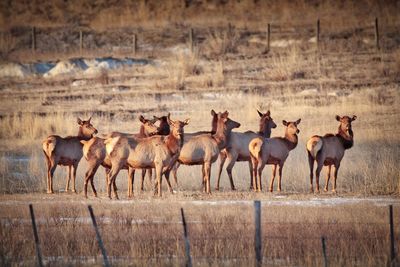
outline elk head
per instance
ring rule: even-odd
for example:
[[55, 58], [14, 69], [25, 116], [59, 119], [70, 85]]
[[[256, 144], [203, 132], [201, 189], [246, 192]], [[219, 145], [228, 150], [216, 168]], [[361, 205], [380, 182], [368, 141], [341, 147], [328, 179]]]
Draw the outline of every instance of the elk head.
[[217, 130], [218, 124], [218, 115], [212, 108], [211, 112], [212, 118], [213, 116], [211, 128], [212, 130], [211, 129], [211, 134], [215, 134]]
[[257, 111], [260, 117], [260, 123], [259, 132], [263, 134], [263, 136], [269, 138], [271, 135], [271, 129], [276, 128], [277, 126], [275, 122], [274, 122], [272, 118], [269, 110], [264, 114], [258, 110]]
[[140, 133], [145, 136], [150, 136], [155, 135], [158, 133], [158, 129], [156, 125], [155, 127], [153, 120], [145, 119], [143, 115], [141, 115], [140, 114], [139, 119], [142, 124], [140, 128]]
[[352, 127], [351, 122], [357, 119], [357, 116], [353, 115], [353, 117], [345, 116], [341, 117], [338, 115], [336, 115], [336, 120], [340, 122], [339, 129], [339, 131], [347, 134], [348, 135], [353, 136]]
[[301, 119], [298, 119], [297, 121], [292, 122], [288, 122], [285, 120], [282, 121], [283, 125], [287, 127], [286, 132], [290, 135], [298, 134], [300, 131], [297, 127], [299, 123], [300, 125]]
[[233, 129], [235, 128], [239, 128], [241, 125], [241, 124], [235, 121], [230, 119], [228, 116], [229, 116], [229, 112], [227, 111], [218, 114], [218, 123], [221, 128], [222, 125], [222, 129], [225, 131], [229, 132]]
[[85, 139], [89, 139], [93, 137], [93, 135], [98, 133], [97, 129], [91, 124], [91, 116], [89, 119], [85, 121], [80, 119], [81, 118], [77, 118], [77, 122], [79, 125], [79, 129], [78, 136], [81, 136], [85, 138]]
[[159, 135], [168, 135], [170, 132], [170, 125], [169, 125], [167, 117], [169, 114], [166, 116], [160, 116], [162, 117], [153, 116], [154, 124], [157, 121], [159, 121], [158, 132]]
[[170, 120], [170, 115], [169, 113], [167, 119], [168, 123], [172, 129], [170, 133], [171, 134], [176, 138], [176, 139], [181, 140], [181, 145], [183, 145], [184, 131], [184, 126], [188, 125], [189, 121], [189, 119], [184, 120], [186, 121], [181, 121], [177, 120], [175, 121], [171, 119]]

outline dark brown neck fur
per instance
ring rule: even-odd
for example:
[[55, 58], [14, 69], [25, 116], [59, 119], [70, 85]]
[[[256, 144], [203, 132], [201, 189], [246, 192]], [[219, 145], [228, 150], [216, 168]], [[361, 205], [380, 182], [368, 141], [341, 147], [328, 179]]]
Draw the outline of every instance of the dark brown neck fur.
[[85, 135], [83, 132], [81, 126], [78, 131], [78, 135], [77, 136], [79, 140], [83, 140], [87, 141], [91, 139], [94, 136], [92, 135]]
[[353, 146], [354, 142], [353, 137], [353, 133], [351, 129], [349, 130], [349, 134], [345, 133], [347, 132], [342, 131], [340, 127], [339, 126], [338, 134], [337, 132], [336, 136], [339, 140], [345, 149], [349, 149]]
[[289, 151], [295, 149], [298, 143], [298, 138], [297, 134], [289, 135], [291, 134], [285, 133], [285, 137], [283, 138], [282, 138], [285, 143], [287, 146], [289, 150]]
[[172, 132], [167, 136], [166, 136], [164, 140], [170, 154], [170, 155], [174, 155], [180, 152], [180, 150], [183, 144], [183, 142], [182, 138], [178, 139], [172, 134]]

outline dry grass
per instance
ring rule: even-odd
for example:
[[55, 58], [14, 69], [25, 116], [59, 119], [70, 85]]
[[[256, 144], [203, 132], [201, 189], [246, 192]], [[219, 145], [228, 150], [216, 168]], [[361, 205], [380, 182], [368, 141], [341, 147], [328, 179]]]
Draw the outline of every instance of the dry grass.
[[[153, 264], [165, 266], [180, 265], [184, 262], [184, 245], [179, 207], [183, 207], [188, 225], [191, 253], [194, 264], [212, 266], [230, 265], [245, 266], [254, 264], [254, 231], [252, 202], [219, 204], [215, 207], [206, 203], [195, 204], [190, 202], [167, 199], [153, 202], [141, 201], [129, 203], [129, 210], [124, 203], [104, 203], [98, 200], [89, 202], [93, 207], [108, 255], [116, 265], [124, 265], [128, 263], [134, 265]], [[262, 210], [262, 238], [264, 263], [288, 266], [306, 265], [323, 266], [323, 260], [320, 236], [326, 237], [329, 266], [358, 265], [368, 266], [385, 265], [388, 259], [387, 209], [379, 206], [363, 204], [315, 207], [285, 206], [275, 205], [273, 199], [264, 204]], [[35, 201], [34, 207], [44, 259], [50, 264], [67, 265], [89, 264], [92, 259], [97, 264], [101, 264], [98, 247], [88, 214], [86, 206], [75, 200], [74, 196], [56, 196], [52, 197], [36, 195], [27, 199], [18, 195], [12, 210], [11, 205], [0, 205], [1, 214], [7, 214], [7, 218], [1, 217], [0, 230], [2, 238], [0, 250], [2, 264], [33, 264], [35, 252], [27, 205], [25, 201]], [[395, 234], [399, 234], [400, 228], [395, 223]], [[398, 214], [399, 210], [395, 207], [394, 213]], [[147, 212], [151, 208], [152, 213]]]

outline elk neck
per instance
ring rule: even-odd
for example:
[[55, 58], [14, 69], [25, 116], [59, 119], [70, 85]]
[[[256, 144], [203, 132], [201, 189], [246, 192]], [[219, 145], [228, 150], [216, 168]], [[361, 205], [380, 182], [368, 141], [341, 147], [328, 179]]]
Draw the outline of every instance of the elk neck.
[[297, 134], [290, 134], [286, 132], [285, 131], [285, 136], [284, 140], [289, 150], [293, 150], [297, 146], [298, 142], [298, 138]]
[[345, 149], [349, 149], [353, 146], [354, 142], [353, 137], [353, 132], [350, 128], [348, 132], [349, 133], [344, 132], [339, 125], [338, 134], [337, 132], [336, 136], [339, 140]]
[[81, 126], [78, 131], [78, 135], [77, 136], [79, 140], [83, 140], [87, 141], [91, 139], [93, 136], [93, 134], [89, 135], [83, 133], [82, 128]]
[[227, 129], [222, 125], [218, 125], [216, 132], [212, 137], [216, 140], [218, 147], [221, 151], [223, 149], [227, 146], [228, 146], [230, 138], [230, 131]]
[[271, 129], [263, 126], [264, 125], [260, 125], [260, 129], [258, 133], [261, 136], [265, 138], [270, 138], [271, 134]]
[[170, 133], [169, 135], [165, 137], [165, 143], [171, 155], [173, 155], [179, 152], [183, 145], [183, 134], [178, 140], [170, 131]]

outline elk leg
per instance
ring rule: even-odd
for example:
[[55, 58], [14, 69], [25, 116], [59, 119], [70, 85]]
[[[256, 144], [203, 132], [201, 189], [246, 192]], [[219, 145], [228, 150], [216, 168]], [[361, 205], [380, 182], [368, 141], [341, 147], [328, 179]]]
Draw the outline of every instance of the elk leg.
[[261, 161], [259, 166], [258, 165], [257, 174], [257, 192], [261, 192], [262, 190], [262, 184], [261, 180], [262, 176], [262, 172], [265, 166], [265, 162], [263, 161]]
[[112, 186], [113, 184], [113, 190], [115, 199], [117, 199], [118, 201], [119, 197], [117, 191], [118, 191], [117, 188], [116, 183], [116, 179], [114, 179], [113, 182]]
[[173, 177], [176, 184], [178, 186], [177, 171], [180, 165], [180, 163], [178, 162], [176, 162], [173, 167], [172, 170]]
[[[107, 188], [107, 192], [109, 199], [112, 199], [111, 194], [111, 188], [113, 184], [113, 182], [115, 182], [116, 177], [118, 174], [121, 168], [122, 167], [118, 164], [112, 164], [112, 167], [109, 173], [108, 178]], [[116, 192], [116, 187], [114, 187], [114, 195]]]
[[316, 162], [318, 163], [316, 171], [316, 188], [315, 192], [319, 193], [320, 189], [319, 191], [319, 180], [321, 171], [323, 167], [323, 161], [322, 163], [320, 162]]
[[334, 175], [332, 183], [333, 183], [333, 187], [332, 192], [336, 193], [336, 184], [338, 172], [340, 165], [340, 163], [337, 163], [335, 166]]
[[76, 175], [77, 169], [79, 162], [76, 162], [72, 167], [72, 192], [74, 193], [78, 192], [76, 190]]
[[[142, 169], [141, 176], [141, 185], [140, 190], [143, 191], [144, 191], [144, 184], [145, 176], [147, 171], [146, 169]], [[150, 176], [150, 181], [151, 179], [151, 174]]]
[[202, 166], [202, 183], [203, 191], [205, 194], [206, 190], [206, 180], [205, 167], [205, 163], [203, 163]]
[[248, 189], [252, 190], [253, 188], [253, 166], [251, 161], [248, 161], [250, 174], [250, 188]]
[[219, 156], [220, 160], [219, 163], [218, 176], [216, 185], [215, 190], [219, 190], [220, 179], [221, 177], [222, 171], [225, 161], [227, 157], [226, 153], [222, 152], [220, 152]]
[[271, 192], [273, 192], [273, 187], [274, 181], [276, 174], [276, 170], [277, 166], [275, 163], [272, 167], [272, 174], [269, 190]]
[[311, 154], [312, 153], [308, 152], [308, 157], [310, 173], [310, 191], [312, 194], [313, 190], [313, 175], [314, 163], [314, 159]]
[[[258, 162], [256, 158], [252, 156], [251, 156], [252, 172], [253, 170], [252, 180], [253, 178], [252, 183], [251, 187], [250, 185], [250, 190], [253, 189], [254, 191], [255, 193], [257, 190], [257, 180], [256, 182], [257, 176]], [[252, 187], [253, 185], [253, 188]]]
[[206, 193], [209, 194], [211, 194], [210, 184], [211, 168], [211, 164], [210, 162], [206, 162], [205, 164], [204, 162], [205, 181]]
[[228, 165], [226, 169], [226, 170], [228, 174], [229, 179], [231, 187], [231, 190], [236, 190], [234, 184], [232, 175], [232, 171], [234, 164], [235, 164], [238, 157], [237, 153], [233, 154], [228, 155]]
[[69, 191], [71, 176], [71, 170], [72, 166], [70, 166], [72, 165], [68, 166], [68, 175], [66, 181], [67, 179], [65, 190], [65, 192], [68, 192]]
[[278, 165], [279, 166], [278, 175], [279, 175], [278, 180], [278, 192], [281, 192], [281, 185], [282, 175], [283, 167], [283, 163]]
[[173, 195], [173, 190], [169, 179], [170, 175], [170, 170], [166, 170], [164, 174], [166, 179], [169, 190]]
[[97, 164], [93, 166], [93, 165], [89, 163], [90, 167], [89, 168], [85, 174], [84, 187], [84, 194], [85, 198], [87, 198], [87, 194], [88, 182], [91, 181], [91, 184], [94, 195], [97, 196], [97, 194], [93, 183], [93, 179], [95, 172], [96, 172], [99, 165]]
[[133, 198], [133, 191], [134, 179], [135, 169], [134, 169], [130, 167], [128, 169], [128, 190], [127, 194], [128, 198]]
[[52, 183], [53, 181], [54, 173], [57, 166], [54, 162], [51, 162], [51, 165], [48, 172], [48, 189], [47, 193], [52, 194], [54, 193], [53, 188], [53, 183]]
[[162, 195], [161, 187], [162, 185], [162, 165], [158, 164], [155, 165], [156, 177], [157, 189], [158, 193], [158, 197], [161, 197]]
[[331, 166], [333, 165], [329, 165], [328, 167], [327, 165], [327, 171], [326, 182], [324, 190], [326, 193], [328, 190], [329, 182], [331, 174]]

